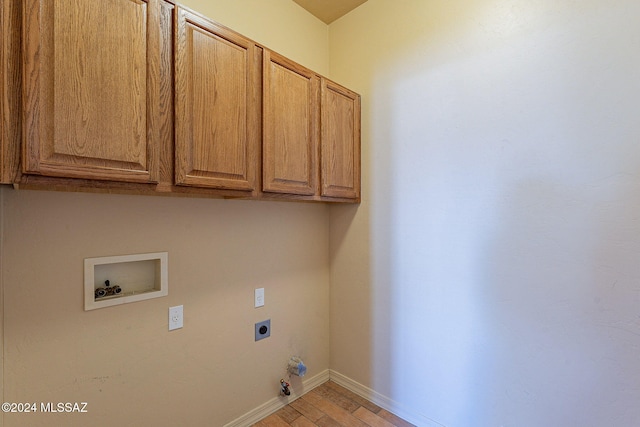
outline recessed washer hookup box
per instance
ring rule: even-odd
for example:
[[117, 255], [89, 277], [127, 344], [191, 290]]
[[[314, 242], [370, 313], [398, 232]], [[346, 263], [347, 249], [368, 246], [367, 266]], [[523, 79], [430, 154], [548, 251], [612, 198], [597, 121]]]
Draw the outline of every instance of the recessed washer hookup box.
[[84, 291], [85, 311], [116, 305], [160, 297], [168, 295], [168, 252], [163, 252], [89, 258], [84, 259]]

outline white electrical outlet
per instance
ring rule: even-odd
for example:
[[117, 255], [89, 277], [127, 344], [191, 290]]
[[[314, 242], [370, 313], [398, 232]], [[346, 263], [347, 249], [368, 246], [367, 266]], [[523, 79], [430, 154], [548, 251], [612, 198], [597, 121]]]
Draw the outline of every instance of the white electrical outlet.
[[265, 305], [264, 301], [265, 295], [265, 293], [264, 288], [258, 288], [260, 289], [255, 289], [255, 299], [254, 304], [255, 308], [261, 307]]
[[182, 328], [183, 326], [183, 304], [178, 306], [170, 307], [169, 310], [169, 331]]

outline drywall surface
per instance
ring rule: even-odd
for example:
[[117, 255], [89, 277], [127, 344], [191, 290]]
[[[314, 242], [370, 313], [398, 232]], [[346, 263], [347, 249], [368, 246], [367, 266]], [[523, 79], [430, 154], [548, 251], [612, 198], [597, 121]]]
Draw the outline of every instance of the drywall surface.
[[359, 207], [331, 207], [331, 368], [383, 395], [425, 425], [465, 426], [632, 426], [640, 421], [640, 366], [637, 353], [640, 346], [640, 142], [640, 2], [483, 0], [472, 2], [372, 0], [330, 25], [331, 77], [363, 94], [363, 204]]
[[219, 23], [224, 25], [257, 42], [323, 75], [327, 75], [329, 71], [328, 26], [291, 0], [236, 0], [230, 1], [185, 0], [178, 2], [199, 12]]
[[[2, 187], [2, 266], [4, 345], [4, 400], [9, 402], [64, 403], [87, 402], [86, 413], [4, 413], [4, 426], [70, 426], [222, 426], [276, 397], [290, 357], [297, 354], [305, 360], [310, 377], [329, 369], [329, 322], [328, 207], [322, 204], [220, 200], [28, 191]], [[303, 24], [309, 15], [291, 1], [269, 2], [268, 14], [262, 1], [191, 1], [188, 6], [322, 73], [328, 70], [326, 25]], [[83, 307], [83, 258], [168, 251], [169, 297], [84, 312]], [[184, 305], [184, 328], [168, 332], [168, 307]], [[271, 318], [272, 329], [270, 338], [254, 343], [254, 323]], [[265, 307], [254, 309], [254, 288], [265, 288]]]
[[[141, 425], [223, 425], [276, 396], [290, 356], [303, 356], [311, 376], [328, 368], [328, 217], [322, 205], [150, 197], [4, 190], [5, 229], [3, 254], [5, 345], [5, 400], [12, 402], [88, 402], [88, 414], [5, 414], [5, 426], [70, 425], [84, 426]], [[169, 296], [85, 312], [83, 308], [83, 259], [88, 257], [168, 251]], [[168, 332], [168, 307], [184, 305], [184, 328]], [[271, 318], [272, 329], [270, 338], [254, 343], [254, 323]], [[265, 307], [254, 309], [254, 288], [265, 287]]]
[[[4, 229], [4, 218], [3, 214], [4, 210], [4, 187], [0, 185], [0, 343], [2, 343], [2, 348], [0, 351], [0, 398], [4, 404], [4, 349], [5, 348], [4, 341], [4, 294], [3, 279], [4, 275], [3, 262], [4, 247], [3, 243]], [[2, 415], [0, 415], [0, 420], [2, 420]]]

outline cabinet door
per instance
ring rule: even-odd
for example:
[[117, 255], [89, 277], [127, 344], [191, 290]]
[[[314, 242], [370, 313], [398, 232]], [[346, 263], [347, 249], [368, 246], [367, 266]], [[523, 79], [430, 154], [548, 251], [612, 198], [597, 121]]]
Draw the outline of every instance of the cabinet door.
[[277, 54], [265, 50], [263, 73], [264, 85], [263, 89], [264, 111], [263, 134], [263, 191], [304, 195], [313, 195], [317, 193], [317, 181], [318, 169], [317, 162], [319, 114], [319, 77], [314, 73]]
[[322, 114], [321, 157], [321, 196], [356, 199], [360, 198], [360, 119], [361, 111], [359, 95], [343, 87], [323, 78], [322, 83], [322, 102], [321, 106]]
[[23, 158], [23, 172], [53, 176], [139, 182], [156, 182], [158, 178], [159, 131], [157, 127], [160, 89], [159, 75], [160, 51], [159, 4], [156, 0], [24, 0], [24, 80], [25, 104]]
[[260, 95], [260, 71], [259, 52], [254, 43], [186, 9], [178, 8], [177, 13], [175, 92], [176, 100], [176, 184], [236, 190], [255, 190], [256, 186], [260, 137], [259, 126], [261, 108]]

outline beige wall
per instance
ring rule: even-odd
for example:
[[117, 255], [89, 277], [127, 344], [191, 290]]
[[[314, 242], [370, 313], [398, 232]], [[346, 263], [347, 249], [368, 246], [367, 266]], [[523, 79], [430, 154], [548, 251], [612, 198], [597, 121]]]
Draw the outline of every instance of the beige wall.
[[[4, 355], [5, 351], [4, 326], [4, 267], [4, 246], [3, 242], [4, 236], [4, 188], [0, 187], [0, 343], [2, 343], [0, 354], [0, 400], [4, 401]], [[2, 423], [3, 415], [0, 415], [0, 423]]]
[[640, 193], [640, 79], [640, 5], [637, 1], [489, 0], [454, 2], [447, 0], [370, 0], [330, 26], [331, 77], [363, 94], [363, 202], [359, 209], [340, 207], [331, 209], [331, 368], [374, 391], [420, 426], [636, 426], [640, 417], [639, 313]]
[[[318, 205], [36, 192], [3, 189], [4, 213], [3, 267], [5, 336], [4, 397], [6, 401], [89, 401], [90, 413], [63, 419], [66, 425], [222, 425], [275, 397], [289, 357], [300, 354], [308, 364], [310, 377], [328, 368], [328, 222], [326, 208]], [[83, 259], [90, 256], [169, 251], [169, 297], [87, 312], [83, 311]], [[5, 425], [51, 425], [53, 415], [5, 415]], [[184, 329], [171, 332], [167, 330], [167, 307], [184, 304]], [[255, 344], [253, 323], [269, 318], [273, 324], [271, 337]], [[253, 309], [253, 291], [257, 286], [266, 288], [266, 307]]]
[[[3, 400], [17, 402], [89, 402], [88, 414], [5, 414], [5, 426], [137, 426], [202, 425], [221, 426], [277, 396], [289, 356], [300, 354], [308, 365], [307, 379], [329, 368], [329, 312], [328, 207], [322, 204], [240, 201], [27, 191], [1, 188], [2, 271], [4, 338]], [[326, 26], [315, 23], [292, 1], [270, 1], [267, 9], [262, 1], [220, 1], [188, 1], [192, 7], [322, 73], [328, 70]], [[158, 251], [169, 252], [169, 297], [83, 312], [83, 258]], [[168, 332], [168, 306], [184, 304], [184, 329]], [[269, 318], [272, 323], [271, 338], [254, 343], [254, 323]], [[266, 306], [253, 309], [253, 292], [258, 286], [266, 289]]]
[[273, 50], [323, 75], [329, 74], [328, 26], [308, 13], [301, 7], [291, 0], [238, 0], [228, 1], [187, 0], [179, 2], [201, 13]]

